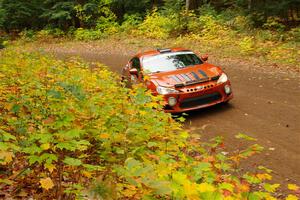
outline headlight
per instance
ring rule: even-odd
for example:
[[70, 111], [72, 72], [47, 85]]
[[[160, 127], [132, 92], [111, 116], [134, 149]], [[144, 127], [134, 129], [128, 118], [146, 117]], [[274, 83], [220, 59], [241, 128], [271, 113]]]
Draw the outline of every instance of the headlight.
[[169, 97], [168, 100], [168, 104], [173, 107], [174, 106], [177, 104], [177, 99], [174, 97]]
[[231, 94], [231, 87], [229, 85], [225, 85], [224, 89], [226, 94], [228, 95]]
[[224, 83], [228, 81], [228, 78], [226, 74], [224, 73], [223, 72], [217, 82], [217, 84], [219, 84]]
[[162, 95], [171, 94], [178, 93], [178, 91], [174, 89], [170, 88], [169, 88], [158, 86], [156, 89], [158, 93]]

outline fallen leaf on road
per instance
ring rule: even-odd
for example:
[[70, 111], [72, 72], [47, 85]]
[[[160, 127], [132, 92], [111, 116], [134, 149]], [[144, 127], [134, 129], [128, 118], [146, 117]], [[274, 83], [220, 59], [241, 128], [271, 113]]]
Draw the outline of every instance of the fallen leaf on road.
[[40, 179], [40, 183], [42, 188], [48, 190], [54, 187], [53, 180], [52, 182], [51, 178], [47, 177], [49, 178], [46, 178]]
[[288, 184], [288, 189], [294, 191], [299, 190], [300, 188], [300, 187], [295, 184]]

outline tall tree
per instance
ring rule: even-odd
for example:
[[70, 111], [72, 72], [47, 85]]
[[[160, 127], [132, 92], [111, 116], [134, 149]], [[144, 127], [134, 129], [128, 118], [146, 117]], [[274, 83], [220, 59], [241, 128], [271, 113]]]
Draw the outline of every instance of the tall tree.
[[40, 15], [43, 11], [42, 4], [42, 0], [34, 0], [30, 1], [24, 0], [17, 0], [13, 1], [9, 0], [3, 0], [1, 1], [0, 2], [0, 17], [0, 21], [2, 21], [2, 27], [8, 31], [9, 30], [20, 30], [26, 28], [31, 29], [40, 28], [43, 26], [43, 22], [39, 17]]

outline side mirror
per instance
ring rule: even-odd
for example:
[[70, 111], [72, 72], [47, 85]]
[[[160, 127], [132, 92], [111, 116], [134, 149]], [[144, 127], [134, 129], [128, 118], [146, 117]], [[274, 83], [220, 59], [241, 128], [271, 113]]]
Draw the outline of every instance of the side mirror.
[[208, 55], [206, 54], [207, 55], [202, 55], [201, 58], [203, 61], [207, 61], [208, 59]]
[[138, 76], [138, 70], [135, 68], [133, 68], [129, 70], [129, 72], [131, 75], [135, 75]]

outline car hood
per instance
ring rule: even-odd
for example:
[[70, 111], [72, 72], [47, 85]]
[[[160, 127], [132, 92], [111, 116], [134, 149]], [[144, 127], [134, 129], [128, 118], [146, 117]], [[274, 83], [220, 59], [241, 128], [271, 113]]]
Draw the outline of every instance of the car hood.
[[200, 82], [207, 81], [217, 77], [223, 72], [220, 68], [210, 64], [206, 63], [205, 64], [197, 65], [177, 70], [157, 73], [150, 75], [150, 79], [157, 85], [165, 87], [173, 87], [176, 85], [191, 83], [196, 82], [194, 83]]

